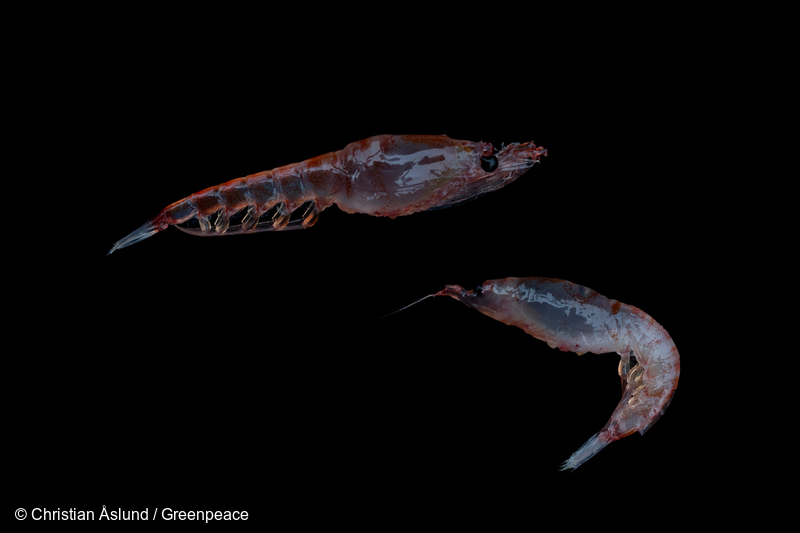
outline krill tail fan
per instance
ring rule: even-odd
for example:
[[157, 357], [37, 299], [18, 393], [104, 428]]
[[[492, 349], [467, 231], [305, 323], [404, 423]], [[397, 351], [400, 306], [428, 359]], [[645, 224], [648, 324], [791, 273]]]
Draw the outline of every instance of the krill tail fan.
[[122, 239], [115, 243], [108, 253], [107, 256], [119, 249], [124, 248], [148, 238], [168, 227], [169, 225], [164, 219], [163, 214], [161, 214], [146, 223]]
[[589, 439], [575, 452], [565, 461], [560, 466], [560, 470], [575, 469], [582, 464], [591, 458], [606, 446], [609, 442], [602, 442], [600, 438], [600, 433], [598, 432]]

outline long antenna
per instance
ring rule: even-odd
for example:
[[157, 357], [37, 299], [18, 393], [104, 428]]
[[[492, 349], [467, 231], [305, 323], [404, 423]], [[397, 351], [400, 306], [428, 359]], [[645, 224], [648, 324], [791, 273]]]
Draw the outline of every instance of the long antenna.
[[400, 312], [422, 301], [428, 298], [438, 296], [442, 294], [441, 292], [437, 293], [436, 293], [425, 296], [414, 302], [404, 307], [386, 315], [381, 316], [380, 318], [382, 319]]

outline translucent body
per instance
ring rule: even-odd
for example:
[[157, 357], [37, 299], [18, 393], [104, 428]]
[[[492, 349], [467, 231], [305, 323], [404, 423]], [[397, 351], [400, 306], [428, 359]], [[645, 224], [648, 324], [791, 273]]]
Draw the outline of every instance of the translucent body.
[[[312, 226], [317, 220], [321, 211], [334, 204], [349, 213], [361, 213], [392, 218], [434, 208], [449, 206], [501, 187], [513, 181], [539, 160], [547, 151], [530, 143], [512, 144], [493, 155], [494, 149], [490, 143], [455, 140], [443, 135], [380, 135], [349, 144], [343, 149], [300, 162], [236, 179], [195, 193], [166, 207], [158, 216], [115, 244], [109, 253], [149, 237], [173, 224], [186, 232], [205, 236], [304, 228]], [[292, 219], [292, 213], [307, 204], [301, 217]]]
[[[605, 297], [590, 289], [564, 280], [530, 277], [487, 281], [474, 291], [468, 291], [456, 285], [449, 286], [433, 296], [448, 295], [501, 322], [518, 327], [552, 347], [581, 354], [588, 352], [599, 353], [615, 352], [621, 355], [619, 370], [624, 389], [623, 397], [605, 427], [591, 438], [562, 465], [563, 469], [576, 468], [610, 443], [638, 431], [642, 434], [657, 421], [666, 409], [678, 384], [680, 364], [677, 348], [667, 332], [647, 314], [637, 308]], [[637, 364], [631, 368], [631, 356], [635, 356]]]

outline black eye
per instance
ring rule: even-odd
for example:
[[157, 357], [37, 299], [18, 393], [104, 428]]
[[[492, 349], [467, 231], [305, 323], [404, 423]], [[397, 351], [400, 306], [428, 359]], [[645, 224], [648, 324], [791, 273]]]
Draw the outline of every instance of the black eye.
[[480, 296], [482, 293], [483, 292], [482, 285], [479, 285], [474, 291], [474, 295], [476, 296]]
[[489, 172], [493, 172], [498, 166], [498, 162], [496, 156], [482, 156], [481, 159], [481, 166], [484, 171]]

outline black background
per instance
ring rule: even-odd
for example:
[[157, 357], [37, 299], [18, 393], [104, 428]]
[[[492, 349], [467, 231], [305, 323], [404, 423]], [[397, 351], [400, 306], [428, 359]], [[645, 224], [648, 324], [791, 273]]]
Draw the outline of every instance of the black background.
[[[295, 519], [356, 517], [369, 508], [392, 520], [411, 520], [417, 510], [437, 508], [445, 515], [545, 513], [543, 488], [616, 493], [632, 483], [656, 487], [670, 479], [703, 486], [701, 460], [710, 441], [697, 438], [707, 419], [692, 406], [699, 386], [695, 341], [704, 320], [691, 305], [708, 273], [697, 252], [707, 253], [713, 224], [703, 218], [704, 200], [695, 192], [706, 171], [686, 158], [704, 142], [703, 120], [688, 125], [685, 105], [691, 84], [679, 56], [655, 46], [644, 61], [613, 43], [607, 49], [571, 48], [568, 36], [482, 49], [479, 42], [436, 40], [411, 48], [378, 46], [380, 31], [353, 46], [319, 47], [311, 54], [241, 36], [242, 41], [191, 45], [156, 29], [157, 38], [132, 31], [110, 60], [91, 62], [92, 79], [71, 111], [83, 127], [78, 135], [64, 127], [61, 138], [80, 145], [61, 160], [59, 175], [69, 180], [72, 235], [59, 235], [78, 244], [49, 259], [54, 268], [41, 282], [49, 302], [36, 310], [40, 333], [30, 339], [31, 354], [18, 360], [11, 391], [17, 418], [14, 483], [21, 500], [87, 509], [118, 508], [245, 509], [264, 522], [289, 509]], [[327, 209], [310, 230], [206, 239], [171, 230], [106, 257], [109, 247], [175, 200], [221, 182], [343, 148], [347, 143], [381, 133], [426, 133], [494, 143], [536, 141], [549, 155], [510, 186], [454, 208], [389, 220]], [[570, 280], [648, 312], [669, 331], [682, 355], [682, 380], [669, 410], [645, 436], [634, 435], [612, 444], [573, 473], [559, 472], [558, 465], [604, 425], [619, 400], [618, 355], [563, 353], [447, 298], [430, 299], [389, 318], [380, 317], [453, 283], [471, 288], [485, 280], [514, 276], [546, 276]]]

